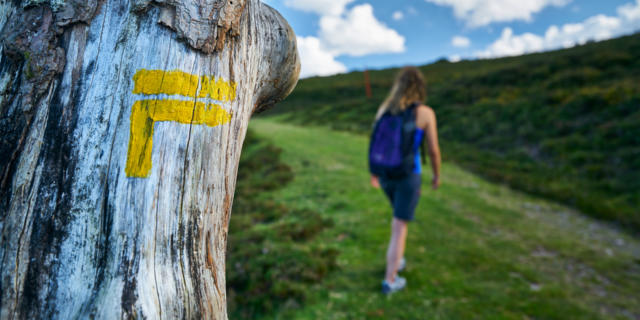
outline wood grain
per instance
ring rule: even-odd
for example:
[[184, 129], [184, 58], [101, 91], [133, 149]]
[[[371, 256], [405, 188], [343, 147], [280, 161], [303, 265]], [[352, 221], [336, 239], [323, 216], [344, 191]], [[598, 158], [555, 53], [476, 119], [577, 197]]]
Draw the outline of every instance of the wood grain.
[[[226, 319], [225, 266], [226, 236], [235, 186], [238, 161], [248, 122], [253, 112], [266, 108], [284, 98], [295, 86], [300, 68], [293, 31], [277, 12], [257, 0], [235, 1], [143, 1], [107, 0], [100, 2], [69, 1], [58, 7], [53, 2], [27, 6], [6, 2], [0, 4], [1, 51], [0, 72], [0, 172], [0, 227], [2, 234], [0, 249], [0, 319], [139, 318], [162, 319]], [[157, 121], [153, 126], [152, 168], [147, 178], [130, 178], [125, 171], [130, 141], [132, 107], [141, 100], [167, 100], [190, 101], [194, 107], [215, 103], [231, 115], [228, 122], [211, 127], [203, 121]], [[215, 100], [216, 95], [134, 94], [134, 74], [140, 70], [174, 71], [221, 79], [237, 85], [234, 99]], [[39, 28], [21, 25], [19, 15]], [[37, 41], [32, 41], [40, 29], [46, 33]]]

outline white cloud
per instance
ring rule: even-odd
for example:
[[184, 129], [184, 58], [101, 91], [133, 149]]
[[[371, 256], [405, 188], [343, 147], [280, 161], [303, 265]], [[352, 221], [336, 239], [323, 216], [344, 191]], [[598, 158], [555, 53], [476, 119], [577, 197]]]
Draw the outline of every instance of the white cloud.
[[324, 46], [331, 52], [337, 55], [341, 55], [362, 56], [371, 54], [386, 53], [397, 53], [405, 51], [405, 38], [376, 19], [373, 13], [373, 7], [369, 4], [364, 4], [353, 7], [345, 16], [323, 16], [320, 20], [320, 28], [319, 37]]
[[543, 38], [531, 33], [526, 33], [515, 37], [511, 28], [505, 28], [502, 33], [501, 37], [493, 43], [484, 51], [477, 53], [477, 56], [481, 58], [486, 58], [502, 56], [511, 56], [520, 55], [529, 52], [533, 52], [542, 51], [544, 48], [544, 40]]
[[[284, 5], [298, 10], [315, 13], [320, 15], [318, 36], [297, 37], [302, 66], [301, 74], [303, 78], [317, 75], [324, 76], [346, 72], [346, 66], [335, 59], [341, 55], [360, 56], [372, 54], [404, 52], [405, 48], [405, 38], [376, 19], [373, 13], [373, 7], [367, 3], [359, 5], [347, 10], [347, 5], [356, 0], [284, 0]], [[397, 11], [392, 16], [396, 21], [404, 18], [402, 11]]]
[[471, 42], [469, 38], [461, 36], [454, 36], [452, 39], [451, 43], [454, 47], [465, 48], [470, 46]]
[[460, 61], [462, 60], [460, 59], [462, 59], [460, 55], [453, 55], [448, 58], [448, 61], [452, 63], [456, 63]]
[[335, 60], [335, 55], [325, 50], [317, 37], [297, 37], [297, 44], [301, 59], [301, 78], [305, 78], [316, 75], [325, 76], [346, 72], [347, 69], [345, 65]]
[[332, 15], [334, 16], [341, 15], [344, 11], [347, 5], [356, 0], [285, 0], [284, 4], [288, 7], [296, 9], [307, 12], [311, 12], [316, 13], [320, 15]]
[[402, 20], [404, 17], [404, 15], [402, 11], [396, 11], [392, 14], [392, 18], [397, 21]]
[[566, 48], [585, 43], [591, 40], [600, 41], [640, 30], [640, 0], [636, 0], [635, 3], [629, 3], [618, 8], [618, 16], [597, 15], [589, 18], [580, 23], [566, 24], [560, 27], [554, 25], [548, 28], [544, 35], [538, 35], [530, 33], [515, 35], [510, 28], [505, 28], [500, 38], [487, 47], [484, 51], [477, 52], [476, 56], [483, 58], [489, 58], [507, 56], [512, 56], [561, 48]]
[[630, 31], [636, 31], [640, 26], [640, 0], [636, 0], [636, 4], [630, 3], [626, 4], [618, 8], [618, 15], [623, 19], [630, 22], [629, 25]]
[[444, 6], [449, 6], [453, 8], [455, 16], [459, 19], [466, 21], [468, 26], [473, 27], [485, 26], [494, 22], [506, 22], [518, 20], [531, 21], [532, 15], [540, 11], [549, 6], [564, 6], [572, 0], [425, 0], [425, 1]]

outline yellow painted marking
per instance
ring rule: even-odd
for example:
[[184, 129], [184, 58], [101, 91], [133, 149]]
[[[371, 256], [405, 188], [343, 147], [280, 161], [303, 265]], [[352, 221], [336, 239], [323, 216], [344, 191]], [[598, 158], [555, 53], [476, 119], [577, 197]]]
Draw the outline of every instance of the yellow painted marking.
[[137, 71], [133, 78], [135, 84], [133, 92], [135, 94], [153, 95], [157, 94], [180, 95], [190, 97], [195, 97], [198, 88], [199, 78], [200, 77], [179, 71], [149, 70], [142, 69]]
[[199, 102], [175, 100], [144, 100], [136, 102], [133, 106], [130, 121], [130, 137], [126, 169], [127, 177], [147, 178], [150, 173], [152, 165], [151, 156], [153, 140], [153, 132], [155, 122], [164, 121], [173, 121], [184, 124], [189, 124], [204, 125], [212, 127], [228, 123], [231, 119], [231, 114], [218, 105], [214, 104], [206, 104]]
[[208, 76], [199, 76], [190, 74], [176, 70], [172, 71], [139, 69], [133, 77], [134, 85], [133, 94], [154, 95], [160, 94], [175, 95], [180, 95], [193, 98], [210, 98], [214, 100], [229, 102], [235, 100], [236, 92], [236, 84], [230, 81], [226, 81], [221, 78], [217, 78]]
[[154, 123], [161, 121], [172, 121], [184, 124], [205, 125], [211, 127], [222, 125], [230, 121], [232, 115], [219, 105], [192, 101], [200, 97], [225, 102], [235, 101], [237, 85], [233, 82], [210, 76], [201, 76], [189, 74], [178, 70], [168, 71], [139, 69], [133, 77], [134, 83], [133, 94], [150, 95], [164, 94], [170, 96], [177, 95], [192, 99], [191, 101], [159, 99], [148, 99], [135, 102], [132, 108], [130, 120], [130, 136], [125, 173], [129, 177], [145, 178], [149, 176], [152, 166], [152, 152]]
[[236, 90], [236, 84], [232, 82], [227, 82], [220, 78], [216, 79], [214, 77], [202, 76], [200, 84], [201, 84], [201, 89], [198, 95], [198, 98], [206, 98], [208, 97], [214, 100], [225, 101], [231, 101], [235, 100]]

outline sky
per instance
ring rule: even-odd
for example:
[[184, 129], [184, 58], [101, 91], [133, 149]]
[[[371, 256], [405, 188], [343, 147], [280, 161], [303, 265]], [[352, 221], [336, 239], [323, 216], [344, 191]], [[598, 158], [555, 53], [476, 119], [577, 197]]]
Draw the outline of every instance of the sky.
[[262, 0], [267, 4], [275, 8], [286, 18], [296, 33], [302, 64], [302, 77], [323, 76], [356, 70], [375, 69], [408, 65], [424, 65], [444, 58], [454, 62], [464, 59], [479, 59], [521, 55], [528, 53], [571, 47], [591, 40], [600, 41], [640, 31], [640, 0], [364, 0]]

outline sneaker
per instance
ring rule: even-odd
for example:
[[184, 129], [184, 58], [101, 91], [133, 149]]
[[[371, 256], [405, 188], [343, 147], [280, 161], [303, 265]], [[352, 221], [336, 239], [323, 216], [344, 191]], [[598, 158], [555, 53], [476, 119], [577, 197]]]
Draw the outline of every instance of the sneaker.
[[406, 286], [406, 279], [402, 277], [398, 276], [396, 276], [395, 280], [393, 283], [389, 283], [385, 280], [383, 280], [382, 285], [382, 293], [385, 294], [390, 294], [398, 291], [402, 289]]
[[406, 265], [406, 261], [404, 257], [402, 257], [399, 264], [397, 271], [397, 272], [401, 272], [405, 269]]

